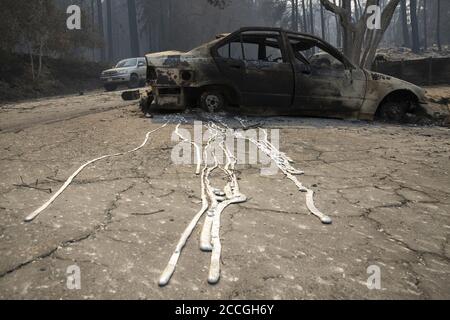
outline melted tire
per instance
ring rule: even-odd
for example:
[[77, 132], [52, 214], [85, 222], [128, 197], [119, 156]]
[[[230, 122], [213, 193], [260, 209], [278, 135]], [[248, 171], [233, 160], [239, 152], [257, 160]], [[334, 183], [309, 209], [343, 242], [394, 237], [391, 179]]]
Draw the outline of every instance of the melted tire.
[[208, 112], [213, 113], [223, 111], [227, 108], [227, 103], [225, 97], [225, 96], [221, 91], [213, 89], [214, 90], [205, 90], [200, 97], [200, 105], [202, 109]]
[[377, 112], [376, 119], [387, 122], [405, 122], [407, 118], [406, 116], [410, 108], [410, 101], [404, 101], [398, 102], [393, 100], [392, 102], [385, 102], [380, 108]]

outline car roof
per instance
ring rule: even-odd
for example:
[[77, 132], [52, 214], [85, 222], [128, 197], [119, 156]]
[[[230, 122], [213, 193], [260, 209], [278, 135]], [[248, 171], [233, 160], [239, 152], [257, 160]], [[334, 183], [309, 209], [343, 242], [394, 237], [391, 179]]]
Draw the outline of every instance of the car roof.
[[[283, 32], [289, 35], [295, 35], [317, 40], [323, 42], [328, 45], [332, 46], [328, 43], [322, 39], [318, 37], [311, 34], [298, 32], [285, 29], [278, 27], [260, 27], [257, 26], [253, 27], [242, 27], [238, 29], [231, 33], [223, 33], [216, 35], [216, 38], [212, 40], [201, 45], [200, 47], [207, 46], [212, 46], [223, 40], [242, 32], [249, 31], [258, 31], [279, 32]], [[190, 51], [200, 48], [198, 46]]]
[[234, 32], [233, 33], [243, 32], [248, 31], [269, 31], [282, 32], [290, 34], [292, 34], [300, 36], [308, 37], [323, 41], [323, 39], [311, 34], [299, 32], [297, 31], [288, 30], [280, 27], [241, 27], [241, 28]]
[[345, 59], [346, 64], [355, 67], [339, 50], [329, 43], [323, 39], [317, 36], [311, 34], [305, 33], [284, 29], [280, 27], [260, 27], [254, 26], [256, 27], [242, 27], [234, 32], [223, 38], [221, 40], [245, 31], [260, 31], [277, 32], [284, 33], [288, 35], [292, 35], [316, 40], [322, 43], [326, 46], [330, 48], [331, 50], [335, 51]]

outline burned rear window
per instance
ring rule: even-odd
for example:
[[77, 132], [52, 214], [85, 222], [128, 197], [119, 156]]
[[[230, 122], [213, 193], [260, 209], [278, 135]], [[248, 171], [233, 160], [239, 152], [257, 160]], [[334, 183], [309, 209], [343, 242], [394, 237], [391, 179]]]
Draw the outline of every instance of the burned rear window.
[[223, 58], [251, 61], [280, 62], [284, 61], [281, 49], [280, 50], [279, 38], [273, 35], [253, 34], [245, 34], [238, 39], [234, 39], [218, 48], [217, 51], [219, 56]]

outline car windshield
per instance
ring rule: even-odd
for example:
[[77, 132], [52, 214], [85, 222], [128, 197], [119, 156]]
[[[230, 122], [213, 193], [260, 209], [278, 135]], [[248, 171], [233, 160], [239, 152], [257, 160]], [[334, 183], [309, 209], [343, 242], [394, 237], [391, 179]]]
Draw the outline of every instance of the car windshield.
[[137, 62], [137, 59], [135, 58], [133, 59], [128, 59], [120, 61], [116, 66], [116, 68], [122, 68], [136, 66]]

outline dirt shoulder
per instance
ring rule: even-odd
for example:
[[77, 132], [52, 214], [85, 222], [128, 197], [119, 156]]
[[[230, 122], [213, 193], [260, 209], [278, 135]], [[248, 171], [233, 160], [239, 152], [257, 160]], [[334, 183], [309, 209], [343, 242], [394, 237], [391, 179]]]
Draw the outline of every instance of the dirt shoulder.
[[[267, 128], [280, 129], [280, 148], [294, 160], [294, 166], [306, 172], [299, 180], [316, 192], [316, 206], [333, 218], [333, 225], [323, 225], [307, 211], [304, 195], [280, 173], [263, 177], [257, 164], [237, 166], [241, 192], [247, 195], [248, 202], [227, 208], [222, 217], [222, 279], [213, 287], [206, 282], [210, 255], [198, 250], [200, 227], [195, 230], [184, 250], [171, 283], [165, 288], [158, 287], [157, 282], [183, 230], [200, 207], [200, 183], [194, 165], [176, 165], [171, 160], [172, 149], [177, 143], [171, 139], [175, 126], [171, 124], [151, 136], [148, 144], [138, 152], [96, 163], [78, 175], [73, 185], [32, 223], [23, 223], [24, 217], [45, 202], [75, 169], [85, 162], [101, 155], [131, 149], [141, 144], [147, 131], [160, 127], [165, 120], [160, 115], [151, 120], [142, 117], [136, 106], [118, 100], [119, 93], [95, 93], [87, 95], [57, 98], [6, 106], [0, 109], [0, 263], [0, 298], [126, 299], [219, 298], [259, 299], [356, 298], [405, 299], [450, 298], [450, 248], [448, 240], [450, 227], [450, 132], [448, 128], [407, 126], [334, 120], [295, 118], [251, 119]], [[80, 266], [81, 273], [81, 290], [68, 290], [66, 269], [72, 265]], [[381, 272], [381, 290], [369, 290], [366, 285], [368, 277], [367, 267], [377, 265]], [[218, 173], [212, 177], [215, 184], [222, 183], [224, 177]], [[193, 117], [181, 127], [192, 131]], [[21, 186], [23, 182], [35, 188]]]
[[2, 62], [0, 66], [0, 104], [11, 101], [22, 101], [44, 97], [54, 97], [63, 95], [84, 93], [102, 88], [102, 84], [100, 80], [100, 75], [101, 71], [107, 69], [107, 65], [99, 63], [72, 59], [57, 59], [49, 57], [43, 57], [41, 72], [37, 76], [38, 62], [38, 57], [34, 57], [35, 61], [35, 79], [32, 75], [32, 69], [29, 55], [11, 54], [0, 50], [0, 58]]

